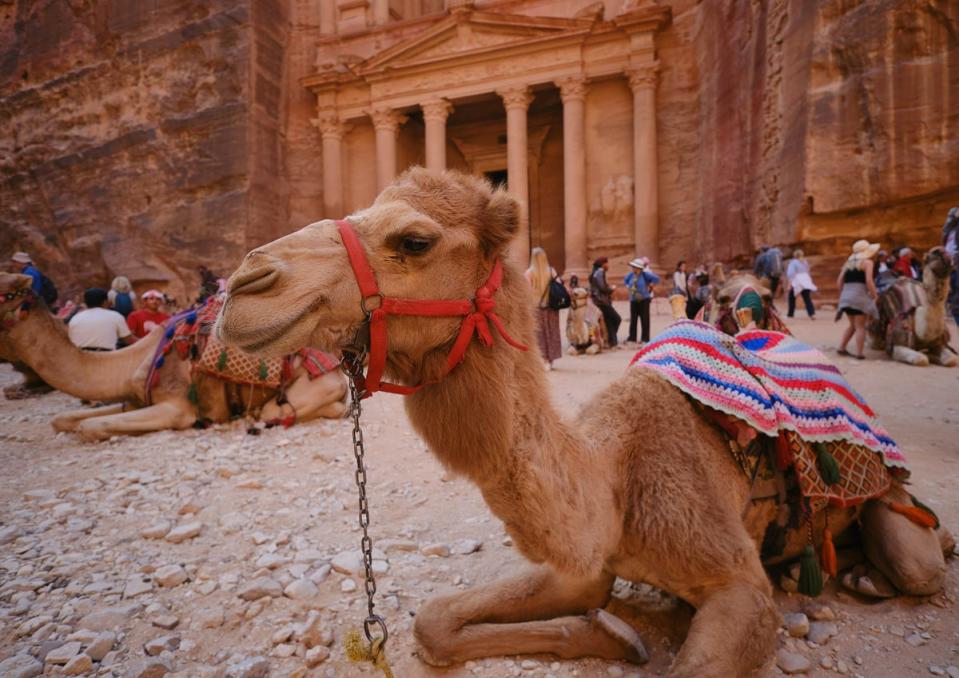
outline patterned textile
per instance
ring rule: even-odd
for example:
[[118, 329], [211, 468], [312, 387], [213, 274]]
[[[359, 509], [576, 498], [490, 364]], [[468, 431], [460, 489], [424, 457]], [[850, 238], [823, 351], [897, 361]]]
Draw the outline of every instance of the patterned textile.
[[890, 287], [880, 295], [877, 305], [879, 312], [878, 319], [873, 322], [871, 331], [884, 342], [887, 353], [891, 354], [895, 345], [900, 345], [915, 349], [917, 344], [914, 326], [916, 309], [928, 303], [927, 293], [922, 283], [902, 276]]
[[675, 323], [637, 354], [630, 364], [657, 371], [671, 383], [700, 403], [735, 417], [768, 436], [775, 437], [782, 431], [795, 431], [805, 442], [848, 442], [881, 454], [885, 466], [906, 470], [906, 461], [896, 443], [879, 424], [873, 411], [820, 352], [788, 335], [764, 330], [745, 331], [731, 337], [706, 324], [688, 320]]
[[841, 470], [840, 482], [829, 485], [825, 484], [817, 465], [817, 454], [813, 445], [803, 440], [794, 431], [787, 431], [786, 436], [801, 494], [810, 500], [812, 511], [819, 511], [828, 504], [844, 508], [884, 494], [891, 486], [892, 476], [879, 455], [863, 446], [844, 441], [825, 443], [827, 451], [835, 458]]
[[228, 381], [267, 388], [278, 388], [281, 382], [283, 358], [264, 359], [245, 352], [235, 347], [223, 344], [214, 334], [210, 333], [195, 366], [195, 371]]

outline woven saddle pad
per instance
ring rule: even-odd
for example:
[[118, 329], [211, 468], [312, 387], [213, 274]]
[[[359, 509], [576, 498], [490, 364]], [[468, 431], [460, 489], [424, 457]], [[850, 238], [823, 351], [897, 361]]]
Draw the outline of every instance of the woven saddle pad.
[[238, 348], [222, 344], [212, 332], [207, 339], [201, 354], [196, 363], [196, 370], [205, 374], [236, 383], [271, 388], [279, 388], [282, 378], [282, 358], [261, 358], [245, 352]]
[[809, 499], [813, 511], [819, 511], [828, 504], [844, 508], [858, 504], [887, 492], [891, 485], [892, 475], [883, 462], [881, 455], [863, 446], [847, 441], [838, 441], [822, 443], [837, 462], [840, 470], [840, 481], [831, 485], [824, 482], [817, 463], [817, 452], [812, 444], [802, 439], [794, 431], [787, 431], [786, 435], [800, 490], [803, 496]]

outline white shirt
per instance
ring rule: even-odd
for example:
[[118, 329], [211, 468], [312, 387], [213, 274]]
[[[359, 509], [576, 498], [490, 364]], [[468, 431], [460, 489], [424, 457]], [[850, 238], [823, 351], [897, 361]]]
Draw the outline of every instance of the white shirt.
[[84, 310], [78, 313], [71, 319], [68, 328], [69, 339], [78, 347], [85, 348], [115, 349], [119, 338], [127, 337], [131, 334], [124, 318], [120, 313], [102, 307]]

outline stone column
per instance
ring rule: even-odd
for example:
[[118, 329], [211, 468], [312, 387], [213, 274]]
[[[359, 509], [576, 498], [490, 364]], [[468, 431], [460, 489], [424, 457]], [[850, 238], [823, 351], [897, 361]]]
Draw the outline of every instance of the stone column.
[[335, 113], [326, 113], [313, 121], [315, 125], [320, 131], [322, 140], [322, 162], [325, 217], [330, 218], [339, 218], [343, 216], [343, 185], [342, 162], [342, 139], [345, 132], [345, 126], [338, 118]]
[[397, 133], [400, 126], [406, 121], [406, 117], [389, 108], [380, 108], [372, 111], [371, 116], [375, 130], [377, 186], [377, 190], [381, 191], [392, 182], [396, 175], [397, 169], [397, 152], [396, 147]]
[[635, 255], [648, 257], [653, 262], [659, 261], [658, 205], [658, 174], [655, 94], [659, 64], [655, 62], [626, 71], [633, 94], [634, 184], [635, 189], [634, 210]]
[[334, 1], [320, 2], [320, 34], [328, 35], [336, 33], [336, 9]]
[[446, 121], [453, 108], [451, 104], [445, 99], [434, 99], [421, 104], [425, 126], [425, 162], [428, 169], [440, 171], [446, 168]]
[[583, 275], [589, 272], [588, 262], [586, 219], [587, 215], [586, 184], [585, 131], [585, 109], [586, 79], [581, 75], [558, 80], [563, 107], [564, 177], [565, 263], [566, 271]]
[[513, 255], [522, 266], [528, 265], [531, 244], [529, 229], [527, 109], [534, 98], [526, 86], [500, 90], [496, 92], [502, 97], [507, 115], [507, 156], [508, 190], [521, 204], [519, 232], [513, 243]]
[[383, 25], [389, 22], [389, 0], [372, 0], [372, 20], [375, 25]]

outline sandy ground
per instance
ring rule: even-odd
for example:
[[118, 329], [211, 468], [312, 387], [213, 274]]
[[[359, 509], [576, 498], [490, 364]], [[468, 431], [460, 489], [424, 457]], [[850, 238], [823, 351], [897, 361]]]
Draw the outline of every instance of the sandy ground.
[[[361, 577], [329, 570], [335, 556], [345, 561], [359, 543], [349, 421], [318, 422], [248, 437], [239, 423], [207, 431], [166, 432], [90, 445], [50, 430], [50, 416], [78, 403], [62, 393], [27, 401], [0, 401], [0, 660], [19, 654], [75, 656], [82, 649], [104, 657], [91, 667], [76, 657], [65, 670], [87, 675], [162, 676], [161, 663], [180, 676], [336, 676], [375, 675], [346, 661], [339, 640], [365, 616]], [[431, 595], [480, 585], [515, 569], [521, 560], [474, 488], [465, 481], [447, 477], [408, 426], [400, 397], [382, 394], [365, 404], [373, 537], [385, 548], [377, 555], [379, 606], [391, 629], [389, 653], [397, 676], [662, 676], [678, 646], [675, 638], [660, 630], [641, 628], [654, 659], [642, 668], [593, 660], [559, 661], [549, 657], [492, 658], [442, 670], [428, 668], [415, 657], [411, 634], [412, 617], [420, 603]], [[871, 404], [911, 459], [915, 493], [935, 508], [946, 525], [959, 531], [959, 369], [897, 365], [874, 352], [866, 362], [839, 358], [833, 350], [842, 327], [822, 318], [789, 322], [797, 335], [826, 351]], [[931, 599], [901, 598], [875, 603], [847, 594], [831, 582], [819, 600], [834, 612], [839, 633], [822, 646], [783, 637], [784, 646], [812, 662], [807, 675], [843, 674], [884, 677], [959, 674], [959, 567], [951, 560], [946, 590]], [[549, 376], [555, 406], [569, 413], [625, 369], [632, 351], [615, 351], [592, 357], [563, 357]], [[805, 609], [805, 599], [781, 592], [776, 595], [783, 613]], [[86, 648], [104, 630], [116, 634], [105, 655]], [[199, 534], [174, 544], [161, 536], [176, 524]], [[613, 611], [630, 619], [631, 600], [613, 602]], [[0, 386], [17, 380], [6, 366], [0, 368]], [[45, 675], [60, 675], [65, 669], [47, 660]], [[666, 315], [654, 315], [654, 332], [666, 325]], [[160, 538], [148, 539], [141, 533], [152, 526]]]

